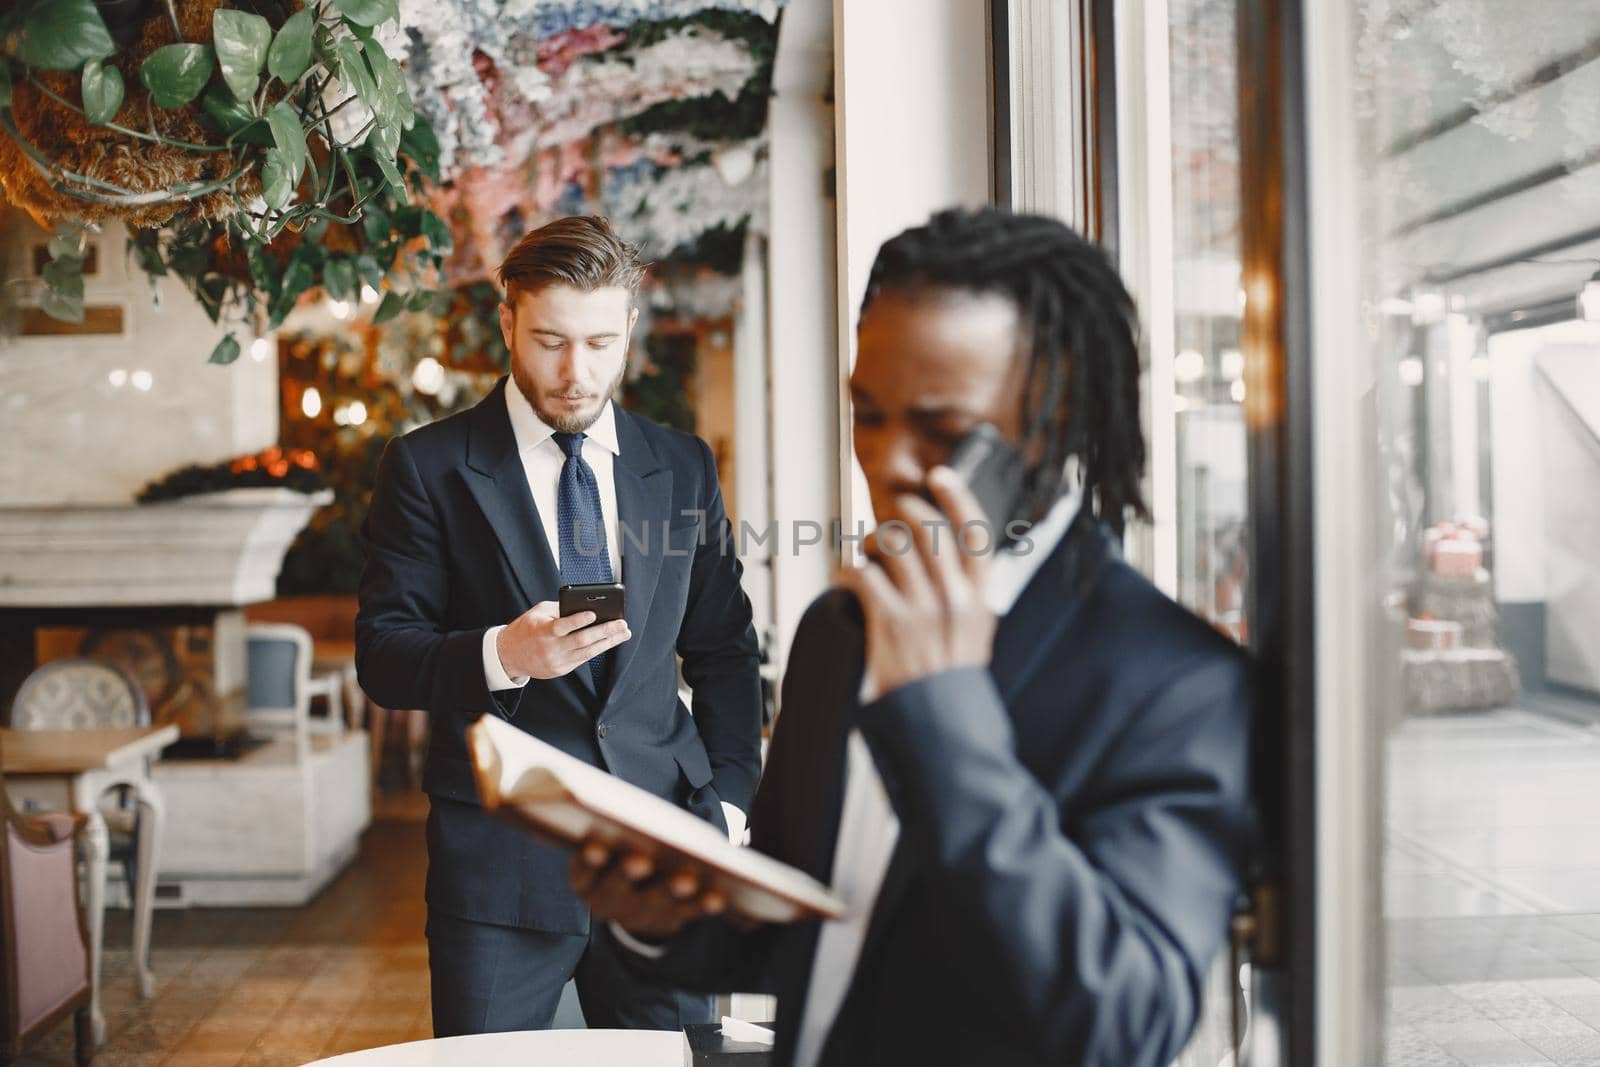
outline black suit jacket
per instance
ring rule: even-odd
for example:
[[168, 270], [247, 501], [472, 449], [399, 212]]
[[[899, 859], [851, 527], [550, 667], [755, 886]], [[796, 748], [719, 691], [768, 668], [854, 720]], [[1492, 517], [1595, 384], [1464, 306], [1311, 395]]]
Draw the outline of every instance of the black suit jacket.
[[[822, 1064], [1028, 1064], [1163, 1067], [1177, 1054], [1198, 1017], [1203, 978], [1228, 926], [1248, 833], [1246, 660], [1234, 646], [1161, 594], [1117, 557], [1105, 531], [1081, 518], [999, 624], [990, 669], [951, 670], [900, 688], [858, 710], [863, 647], [858, 605], [844, 594], [828, 594], [809, 609], [797, 632], [784, 683], [783, 708], [751, 819], [753, 846], [829, 881], [841, 809], [845, 743], [852, 720], [870, 747], [902, 827], [851, 984], [824, 1049]], [[687, 929], [647, 971], [706, 989], [763, 991], [778, 994], [778, 1062], [791, 1061], [819, 933], [815, 922], [743, 932], [709, 919]]]
[[[428, 709], [433, 727], [422, 785], [434, 801], [429, 830], [428, 904], [466, 919], [566, 933], [587, 932], [588, 910], [568, 889], [565, 853], [486, 816], [480, 808], [464, 740], [464, 726], [489, 711], [563, 750], [723, 825], [719, 800], [749, 810], [760, 768], [760, 699], [757, 644], [736, 558], [710, 449], [702, 440], [615, 409], [619, 454], [613, 463], [627, 621], [633, 636], [617, 650], [608, 685], [599, 695], [585, 669], [492, 697], [483, 672], [482, 643], [487, 627], [509, 622], [536, 602], [557, 599], [561, 576], [530, 493], [507, 411], [504, 380], [476, 407], [392, 440], [383, 454], [363, 532], [367, 551], [356, 630], [358, 674], [365, 691], [381, 706]], [[677, 697], [677, 655], [693, 695], [693, 716]]]

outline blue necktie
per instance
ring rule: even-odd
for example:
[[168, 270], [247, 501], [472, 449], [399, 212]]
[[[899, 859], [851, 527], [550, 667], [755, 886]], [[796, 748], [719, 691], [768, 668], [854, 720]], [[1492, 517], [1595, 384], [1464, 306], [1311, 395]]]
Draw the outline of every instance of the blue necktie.
[[[582, 447], [586, 434], [555, 432], [552, 437], [567, 456], [560, 474], [558, 489], [559, 558], [561, 582], [565, 585], [608, 583], [614, 581], [609, 558], [608, 543], [596, 479], [593, 470], [582, 457]], [[597, 693], [601, 692], [614, 654], [614, 649], [590, 660], [585, 665], [594, 681]]]

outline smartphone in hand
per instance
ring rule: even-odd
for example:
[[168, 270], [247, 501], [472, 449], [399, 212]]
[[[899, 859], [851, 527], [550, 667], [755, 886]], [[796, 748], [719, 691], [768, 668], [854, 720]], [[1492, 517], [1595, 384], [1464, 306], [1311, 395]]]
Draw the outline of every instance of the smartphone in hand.
[[1026, 465], [1020, 453], [1009, 444], [991, 424], [982, 422], [957, 445], [946, 464], [967, 484], [983, 511], [994, 544], [999, 545], [1014, 540], [1007, 529], [1009, 525], [1024, 517], [1019, 514], [1025, 487]]
[[597, 624], [624, 618], [624, 586], [620, 583], [590, 583], [561, 586], [558, 596], [559, 612], [562, 617], [585, 611], [595, 612]]

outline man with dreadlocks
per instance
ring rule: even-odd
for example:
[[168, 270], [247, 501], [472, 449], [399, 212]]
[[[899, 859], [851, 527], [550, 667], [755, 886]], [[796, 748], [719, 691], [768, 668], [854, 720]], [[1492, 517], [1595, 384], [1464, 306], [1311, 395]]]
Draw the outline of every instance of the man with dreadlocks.
[[[756, 926], [722, 914], [728, 903], [695, 868], [590, 842], [572, 860], [572, 883], [597, 915], [623, 930], [637, 966], [699, 988], [777, 993], [777, 1061], [798, 1064], [1036, 1064], [1153, 1067], [1170, 1063], [1199, 1019], [1202, 981], [1225, 936], [1248, 836], [1246, 660], [1234, 646], [1162, 595], [1117, 556], [1116, 545], [1129, 515], [1142, 515], [1136, 319], [1131, 299], [1104, 254], [1055, 220], [984, 210], [943, 212], [881, 248], [864, 297], [852, 383], [854, 440], [877, 517], [910, 529], [897, 550], [886, 542], [807, 612], [796, 635], [784, 685], [783, 714], [751, 814], [752, 845], [831, 883], [851, 907], [843, 922]], [[957, 443], [980, 423], [991, 423], [1028, 464], [1020, 516], [1033, 523], [1024, 538], [999, 553], [952, 549], [953, 533], [984, 519], [975, 498], [944, 463]]]

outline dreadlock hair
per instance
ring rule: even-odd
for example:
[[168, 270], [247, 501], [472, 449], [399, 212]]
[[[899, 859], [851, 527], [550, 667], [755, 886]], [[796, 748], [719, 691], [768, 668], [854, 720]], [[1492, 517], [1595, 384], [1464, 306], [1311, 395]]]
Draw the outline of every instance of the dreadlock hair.
[[869, 276], [861, 313], [885, 290], [908, 295], [939, 288], [1009, 297], [1019, 311], [1027, 365], [1020, 405], [1024, 430], [1023, 454], [1039, 458], [1027, 471], [1022, 514], [1041, 517], [1063, 492], [1068, 458], [1077, 458], [1085, 505], [1120, 537], [1129, 514], [1149, 518], [1139, 485], [1147, 455], [1140, 422], [1138, 326], [1135, 304], [1105, 253], [1056, 219], [985, 207], [939, 211], [928, 223], [902, 232], [881, 247]]

